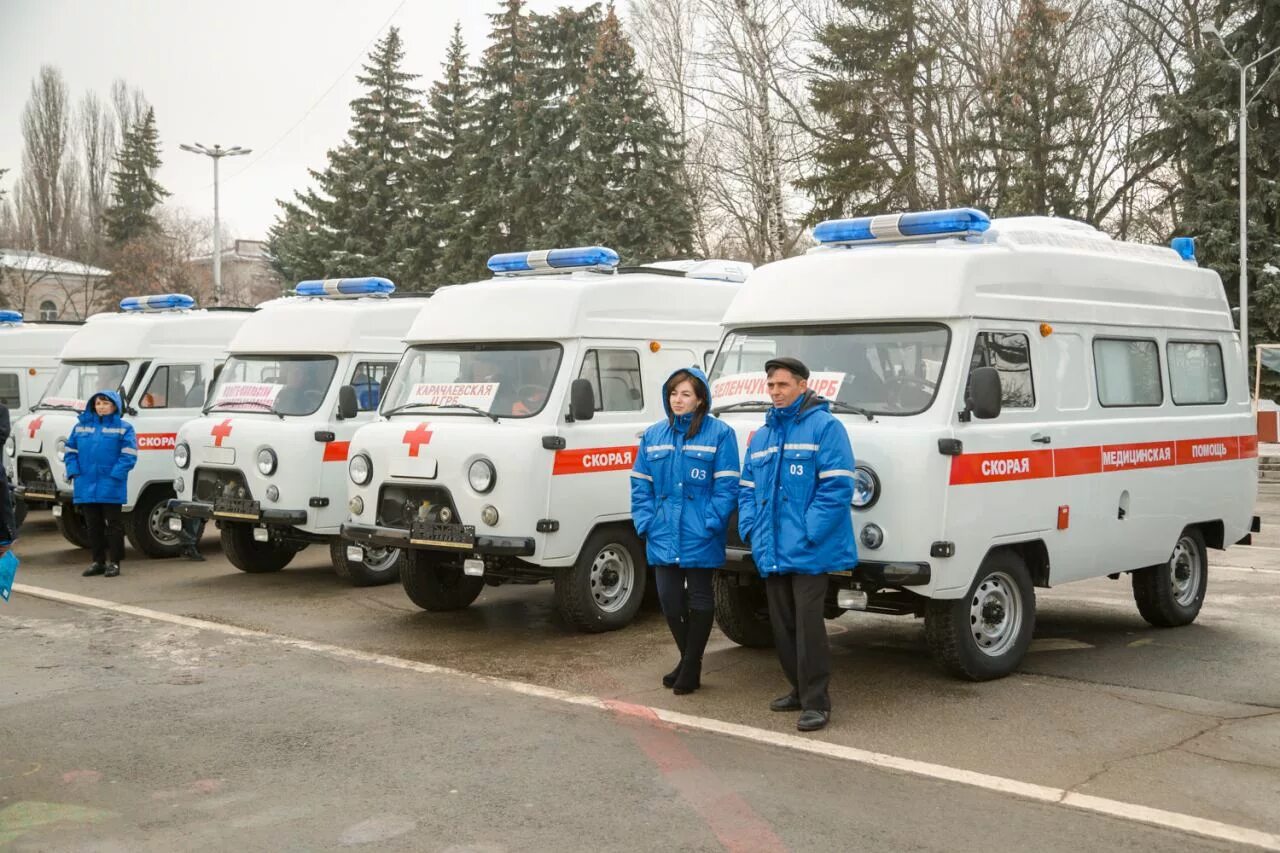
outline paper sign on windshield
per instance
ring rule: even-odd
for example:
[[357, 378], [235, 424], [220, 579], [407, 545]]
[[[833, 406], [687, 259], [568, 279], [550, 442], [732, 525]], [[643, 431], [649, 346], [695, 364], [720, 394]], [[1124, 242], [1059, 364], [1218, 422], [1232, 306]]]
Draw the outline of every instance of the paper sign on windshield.
[[87, 401], [73, 398], [68, 398], [47, 396], [41, 399], [40, 405], [44, 406], [57, 407], [73, 408], [77, 410], [82, 410], [87, 406]]
[[[757, 401], [769, 402], [766, 383], [767, 379], [765, 372], [751, 372], [723, 376], [713, 382], [711, 392], [714, 406], [719, 407], [740, 402]], [[830, 399], [835, 398], [847, 374], [844, 372], [823, 371], [812, 373], [808, 381], [808, 388], [820, 396]]]
[[220, 387], [216, 403], [220, 405], [224, 404], [245, 405], [258, 405], [264, 408], [271, 408], [285, 385], [273, 383], [228, 383]]
[[472, 406], [488, 411], [491, 407], [501, 383], [491, 382], [480, 383], [419, 383], [414, 386], [407, 402], [414, 404], [424, 404], [442, 406], [455, 405]]

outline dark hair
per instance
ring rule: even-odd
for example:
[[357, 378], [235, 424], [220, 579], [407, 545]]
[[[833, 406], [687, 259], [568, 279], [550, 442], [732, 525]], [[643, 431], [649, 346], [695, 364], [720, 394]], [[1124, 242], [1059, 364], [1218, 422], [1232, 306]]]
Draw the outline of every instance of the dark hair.
[[[689, 370], [680, 370], [671, 375], [663, 387], [664, 403], [669, 407], [668, 401], [673, 389], [684, 381], [689, 381], [698, 400], [698, 404], [694, 411], [685, 439], [693, 438], [699, 431], [703, 420], [709, 409], [708, 392], [704, 383]], [[674, 423], [674, 414], [669, 414], [669, 422]]]

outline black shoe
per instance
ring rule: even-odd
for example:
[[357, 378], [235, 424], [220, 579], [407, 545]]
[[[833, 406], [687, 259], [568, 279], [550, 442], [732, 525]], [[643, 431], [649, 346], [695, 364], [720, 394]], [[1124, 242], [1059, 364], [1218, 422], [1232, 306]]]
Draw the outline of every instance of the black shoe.
[[806, 732], [811, 732], [820, 730], [826, 727], [830, 720], [831, 711], [813, 710], [805, 710], [798, 719], [796, 726], [799, 731]]
[[182, 556], [186, 559], [192, 561], [205, 561], [206, 558], [195, 548], [183, 551]]
[[802, 710], [802, 706], [798, 697], [793, 694], [787, 694], [770, 702], [770, 710], [776, 712], [792, 712]]
[[[669, 629], [675, 641], [682, 660], [686, 646], [688, 631], [688, 622], [684, 614], [674, 615], [663, 613], [667, 620]], [[680, 667], [680, 661], [678, 661], [676, 667], [669, 673], [663, 676], [662, 681], [663, 686], [669, 689], [673, 687], [679, 675]]]
[[84, 577], [103, 575], [107, 568], [102, 564], [95, 562], [82, 573], [83, 578]]
[[120, 566], [116, 563], [109, 563], [105, 569], [104, 576], [109, 578], [116, 577], [120, 574]]
[[699, 689], [703, 655], [714, 620], [714, 611], [689, 611], [686, 645], [677, 676], [672, 686], [673, 694], [684, 695]]
[[681, 662], [678, 662], [674, 669], [662, 677], [662, 683], [664, 687], [669, 689], [673, 687], [679, 675], [681, 667]]

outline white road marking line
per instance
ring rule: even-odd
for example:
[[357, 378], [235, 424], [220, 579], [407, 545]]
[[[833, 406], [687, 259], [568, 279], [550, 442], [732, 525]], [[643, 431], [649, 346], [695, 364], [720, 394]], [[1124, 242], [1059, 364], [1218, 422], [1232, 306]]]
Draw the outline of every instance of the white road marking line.
[[[659, 708], [647, 707], [659, 720], [689, 729], [716, 733], [752, 742], [963, 785], [1009, 795], [1235, 843], [1244, 844], [1280, 853], [1280, 835], [1199, 817], [958, 768], [956, 768]], [[523, 695], [608, 711], [611, 704], [602, 698], [448, 668], [420, 662], [182, 616], [20, 583], [13, 586], [14, 592], [61, 603], [104, 610], [231, 636], [261, 639], [281, 645], [347, 659], [427, 674], [460, 677]]]
[[1096, 647], [1091, 644], [1067, 638], [1043, 638], [1033, 640], [1028, 650], [1029, 653], [1071, 650], [1092, 649]]
[[1210, 573], [1220, 570], [1252, 573], [1275, 574], [1280, 574], [1280, 570], [1274, 569], [1259, 568], [1222, 565], [1212, 565], [1209, 567]]

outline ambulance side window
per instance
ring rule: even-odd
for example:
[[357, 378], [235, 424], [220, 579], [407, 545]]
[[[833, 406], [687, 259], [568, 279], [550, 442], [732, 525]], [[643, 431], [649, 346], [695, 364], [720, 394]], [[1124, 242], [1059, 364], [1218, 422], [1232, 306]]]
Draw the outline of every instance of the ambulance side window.
[[192, 408], [202, 406], [204, 399], [204, 381], [200, 365], [163, 365], [155, 370], [139, 402], [140, 408], [150, 409], [167, 408]]
[[1223, 404], [1228, 400], [1221, 348], [1216, 342], [1168, 342], [1167, 353], [1171, 396], [1175, 405], [1190, 405]]
[[1128, 406], [1160, 406], [1164, 400], [1160, 371], [1158, 346], [1154, 340], [1115, 338], [1096, 338], [1093, 342], [1096, 387], [1099, 403], [1105, 407]]
[[1030, 346], [1028, 336], [1017, 332], [979, 332], [976, 339], [970, 369], [987, 366], [993, 367], [1000, 373], [1003, 409], [1032, 408], [1036, 405], [1030, 355]]
[[359, 412], [377, 410], [388, 378], [396, 366], [396, 362], [359, 362], [353, 370], [351, 385], [355, 388]]
[[596, 411], [642, 411], [643, 407], [639, 354], [633, 350], [592, 349], [586, 353], [579, 377], [590, 381], [595, 395]]
[[10, 409], [17, 409], [21, 406], [19, 377], [16, 373], [0, 373], [0, 404]]

